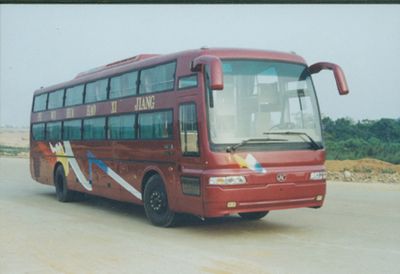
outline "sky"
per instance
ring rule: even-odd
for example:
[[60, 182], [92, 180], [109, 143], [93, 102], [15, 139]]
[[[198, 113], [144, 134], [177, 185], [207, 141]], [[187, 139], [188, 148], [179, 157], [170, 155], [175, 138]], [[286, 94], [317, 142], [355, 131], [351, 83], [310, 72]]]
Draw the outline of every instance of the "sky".
[[350, 90], [350, 95], [340, 97], [331, 71], [324, 71], [313, 76], [322, 115], [335, 119], [349, 117], [356, 121], [365, 119], [400, 118], [400, 5], [318, 5], [0, 5], [0, 126], [11, 125], [18, 127], [29, 126], [30, 113], [33, 91], [37, 89], [72, 79], [80, 72], [118, 60], [144, 53], [154, 53], [163, 54], [203, 47], [229, 47], [262, 49], [289, 52], [293, 51], [305, 58], [309, 65], [321, 61], [337, 63], [345, 72]]

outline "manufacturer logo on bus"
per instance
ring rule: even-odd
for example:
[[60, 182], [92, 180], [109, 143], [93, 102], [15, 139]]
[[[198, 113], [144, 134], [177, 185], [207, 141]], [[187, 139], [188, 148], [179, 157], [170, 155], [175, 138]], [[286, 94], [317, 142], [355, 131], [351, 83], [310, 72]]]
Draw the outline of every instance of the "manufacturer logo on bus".
[[280, 173], [279, 172], [276, 176], [276, 180], [279, 182], [285, 182], [287, 178], [286, 179], [286, 174]]

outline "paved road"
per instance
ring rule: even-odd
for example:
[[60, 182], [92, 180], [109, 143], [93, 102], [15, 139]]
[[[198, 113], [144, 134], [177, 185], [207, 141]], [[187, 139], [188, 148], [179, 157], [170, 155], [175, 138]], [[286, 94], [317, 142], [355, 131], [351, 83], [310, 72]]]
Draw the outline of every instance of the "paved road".
[[244, 221], [237, 217], [230, 217], [202, 222], [190, 217], [181, 227], [167, 229], [154, 227], [149, 224], [141, 207], [93, 197], [77, 203], [60, 203], [55, 200], [54, 188], [35, 183], [30, 177], [27, 159], [0, 158], [0, 273], [192, 273], [400, 273], [400, 185], [343, 183], [329, 182], [326, 205], [320, 209], [300, 209], [272, 212], [265, 218], [257, 222]]

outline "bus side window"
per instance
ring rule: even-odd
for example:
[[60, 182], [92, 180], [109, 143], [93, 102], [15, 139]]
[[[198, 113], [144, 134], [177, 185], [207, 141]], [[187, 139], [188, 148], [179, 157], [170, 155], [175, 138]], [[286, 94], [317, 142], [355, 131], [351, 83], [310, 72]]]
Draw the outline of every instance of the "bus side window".
[[46, 105], [47, 101], [48, 93], [43, 93], [45, 94], [38, 95], [34, 97], [34, 101], [33, 112], [41, 111], [46, 110]]
[[172, 62], [170, 63], [164, 64], [142, 70], [140, 74], [140, 84], [139, 93], [142, 94], [154, 92], [166, 91], [174, 89], [174, 83], [176, 66], [176, 62]]
[[140, 113], [138, 117], [139, 127], [139, 139], [169, 139], [173, 137], [172, 132], [173, 127], [172, 118], [172, 111], [168, 110], [166, 111], [162, 111], [147, 113]]
[[51, 122], [47, 123], [46, 128], [46, 139], [49, 140], [61, 140], [61, 121], [57, 121], [59, 122]]
[[80, 85], [69, 88], [66, 89], [65, 102], [65, 106], [69, 106], [78, 105], [83, 103], [84, 85]]
[[133, 72], [125, 73], [125, 74], [115, 77], [111, 78], [110, 83], [110, 99], [117, 98], [134, 95], [136, 94], [136, 83], [138, 74], [137, 70]]
[[198, 86], [197, 75], [190, 75], [188, 76], [184, 76], [179, 78], [178, 83], [178, 89], [186, 89], [196, 87]]
[[48, 104], [48, 109], [54, 109], [62, 107], [63, 105], [64, 89], [62, 89], [49, 93]]
[[180, 132], [181, 148], [183, 155], [188, 156], [199, 156], [198, 131], [196, 105], [193, 103], [184, 104], [180, 105], [179, 113], [180, 127]]
[[81, 126], [82, 123], [80, 119], [78, 120], [74, 120], [64, 121], [63, 124], [63, 140], [80, 140], [81, 138], [82, 133]]
[[83, 124], [83, 139], [86, 140], [104, 140], [106, 136], [105, 133], [105, 129], [106, 121], [105, 117], [97, 117], [99, 118], [94, 118], [84, 119]]
[[40, 123], [38, 124], [33, 124], [32, 127], [32, 134], [33, 140], [44, 140], [45, 138], [45, 125], [44, 123]]
[[107, 98], [107, 90], [108, 80], [107, 78], [105, 79], [97, 80], [97, 81], [89, 83], [86, 86], [85, 101], [83, 102], [88, 103], [89, 103], [106, 100]]
[[135, 114], [126, 114], [128, 115], [113, 116], [108, 118], [108, 138], [114, 140], [120, 140], [120, 139], [124, 140], [135, 139], [136, 133], [135, 131], [136, 127], [136, 118]]

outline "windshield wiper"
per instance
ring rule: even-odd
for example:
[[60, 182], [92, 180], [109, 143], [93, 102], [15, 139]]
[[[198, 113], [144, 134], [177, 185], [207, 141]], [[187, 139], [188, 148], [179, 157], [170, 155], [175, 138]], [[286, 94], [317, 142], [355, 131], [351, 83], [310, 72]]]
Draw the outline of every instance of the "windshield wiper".
[[229, 146], [226, 148], [226, 152], [232, 152], [236, 151], [236, 149], [248, 143], [253, 142], [264, 142], [283, 141], [287, 141], [287, 139], [282, 139], [264, 138], [249, 138], [251, 139], [246, 139], [237, 144], [233, 145], [234, 146]]
[[321, 146], [315, 142], [315, 141], [311, 136], [304, 132], [296, 132], [289, 131], [285, 132], [265, 132], [262, 134], [269, 135], [295, 135], [300, 136], [300, 138], [304, 140], [301, 136], [305, 136], [308, 139], [311, 146], [314, 150], [317, 150], [322, 148], [322, 146]]

